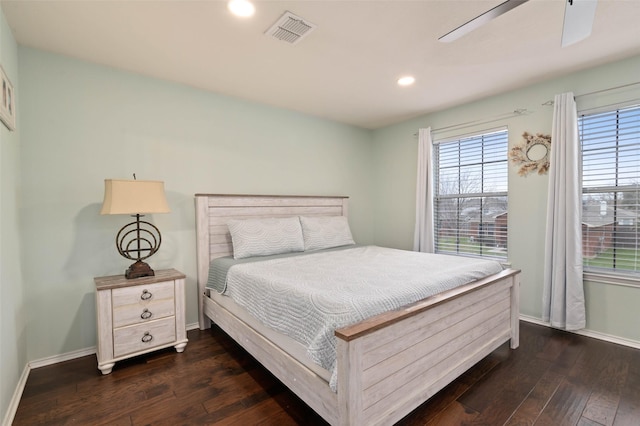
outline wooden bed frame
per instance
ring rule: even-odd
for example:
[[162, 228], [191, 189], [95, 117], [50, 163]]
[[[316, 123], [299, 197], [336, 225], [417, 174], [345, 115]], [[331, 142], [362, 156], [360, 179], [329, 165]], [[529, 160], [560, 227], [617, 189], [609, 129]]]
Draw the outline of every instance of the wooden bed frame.
[[226, 224], [229, 219], [240, 218], [334, 215], [347, 215], [348, 197], [302, 196], [264, 196], [196, 194], [198, 300], [200, 329], [210, 328], [209, 318], [234, 339], [331, 425], [359, 425], [392, 424], [397, 422], [499, 346], [510, 340], [510, 347], [516, 349], [519, 344], [519, 271], [510, 269], [463, 286], [430, 297], [396, 311], [381, 314], [359, 323], [336, 330], [338, 389], [334, 394], [326, 381], [210, 298], [206, 287], [210, 259], [232, 254], [231, 240]]

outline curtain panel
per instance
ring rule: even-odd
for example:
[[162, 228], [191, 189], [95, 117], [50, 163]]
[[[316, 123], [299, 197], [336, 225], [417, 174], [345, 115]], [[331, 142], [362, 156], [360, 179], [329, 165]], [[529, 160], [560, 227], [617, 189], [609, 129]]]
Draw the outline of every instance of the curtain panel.
[[550, 160], [544, 271], [543, 296], [543, 320], [550, 323], [552, 327], [562, 328], [568, 330], [584, 329], [586, 321], [583, 281], [582, 252], [582, 234], [581, 215], [582, 209], [581, 192], [581, 155], [579, 142], [577, 108], [572, 92], [555, 95]]
[[416, 196], [416, 216], [414, 236], [414, 251], [434, 253], [434, 232], [433, 209], [433, 152], [431, 132], [431, 127], [424, 129], [419, 129], [418, 138], [418, 160], [417, 173]]

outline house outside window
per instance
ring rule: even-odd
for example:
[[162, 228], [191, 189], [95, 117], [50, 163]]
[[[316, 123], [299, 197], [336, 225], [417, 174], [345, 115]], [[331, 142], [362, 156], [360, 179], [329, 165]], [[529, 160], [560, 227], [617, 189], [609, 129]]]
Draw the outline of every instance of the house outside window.
[[584, 115], [579, 118], [579, 135], [582, 151], [582, 214], [583, 262], [585, 272], [640, 276], [640, 235], [639, 231], [640, 213], [640, 105], [589, 115]]
[[507, 247], [508, 167], [508, 132], [505, 128], [465, 137], [434, 142], [434, 207], [435, 249], [436, 253], [470, 256], [476, 256], [506, 260], [508, 255]]

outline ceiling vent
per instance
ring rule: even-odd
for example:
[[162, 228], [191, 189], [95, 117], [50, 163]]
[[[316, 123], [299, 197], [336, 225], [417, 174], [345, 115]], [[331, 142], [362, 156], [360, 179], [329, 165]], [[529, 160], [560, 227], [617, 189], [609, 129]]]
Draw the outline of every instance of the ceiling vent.
[[317, 26], [287, 11], [283, 15], [273, 26], [266, 31], [266, 35], [291, 44], [295, 44], [308, 35]]

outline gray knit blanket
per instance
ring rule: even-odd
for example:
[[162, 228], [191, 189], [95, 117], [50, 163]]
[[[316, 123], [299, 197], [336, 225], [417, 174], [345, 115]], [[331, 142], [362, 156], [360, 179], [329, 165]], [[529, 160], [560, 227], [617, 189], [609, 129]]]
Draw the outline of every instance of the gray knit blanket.
[[371, 246], [363, 246], [336, 251], [320, 252], [236, 264], [223, 268], [227, 272], [221, 292], [227, 295], [265, 325], [296, 340], [306, 346], [308, 355], [313, 361], [332, 373], [330, 384], [332, 390], [336, 391], [336, 329], [353, 324], [380, 313], [393, 310], [433, 295], [498, 272], [504, 268], [496, 261], [482, 259], [421, 253]]

